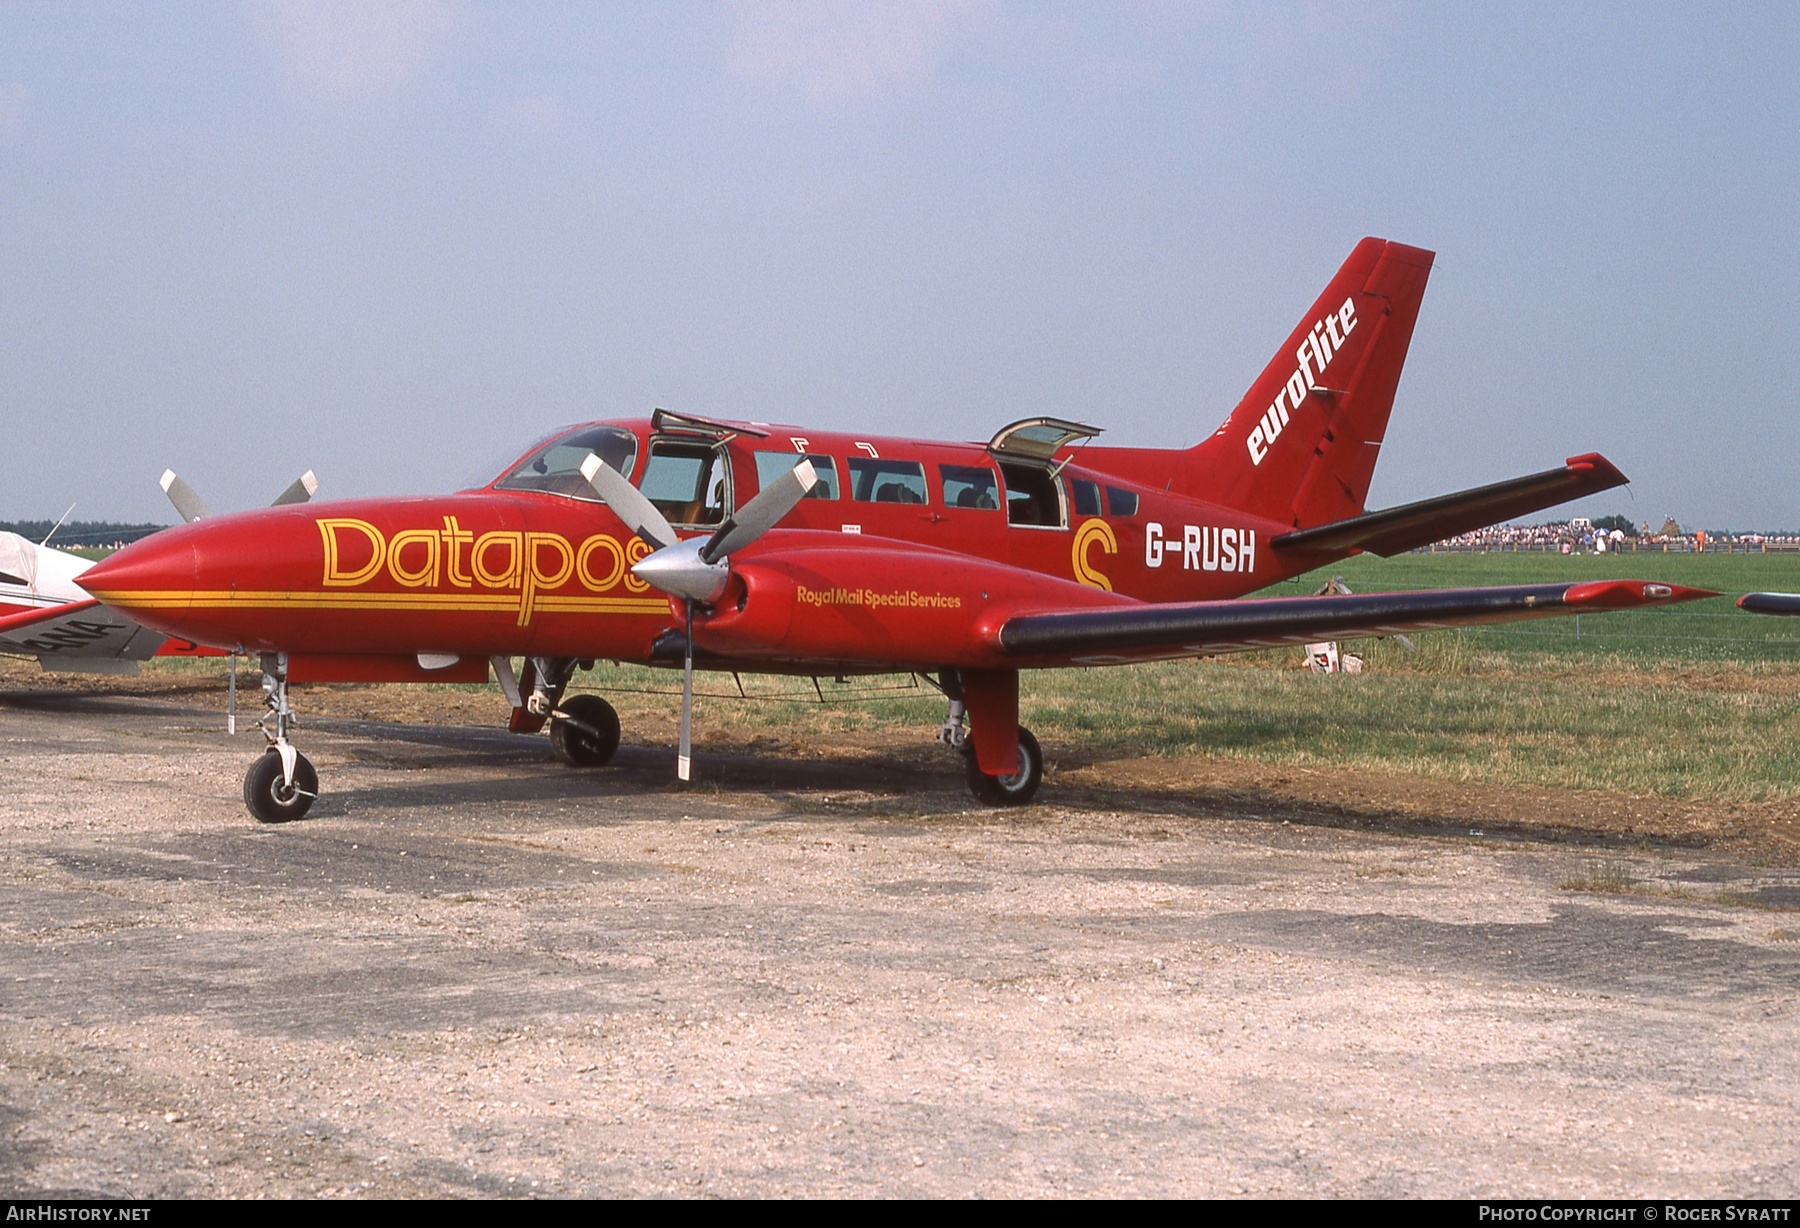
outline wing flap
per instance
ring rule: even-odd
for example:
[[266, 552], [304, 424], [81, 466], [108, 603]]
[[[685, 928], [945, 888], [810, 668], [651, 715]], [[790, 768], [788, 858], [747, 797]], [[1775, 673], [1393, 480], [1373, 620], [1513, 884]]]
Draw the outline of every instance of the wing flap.
[[1120, 607], [1014, 616], [998, 632], [999, 647], [1014, 657], [1095, 664], [1122, 660], [1211, 655], [1323, 640], [1356, 638], [1592, 612], [1653, 607], [1714, 596], [1712, 591], [1634, 580], [1615, 580], [1409, 592], [1314, 596]]
[[1562, 467], [1275, 536], [1268, 543], [1276, 550], [1339, 553], [1360, 550], [1386, 557], [1627, 483], [1629, 479], [1601, 455], [1592, 453], [1568, 459]]

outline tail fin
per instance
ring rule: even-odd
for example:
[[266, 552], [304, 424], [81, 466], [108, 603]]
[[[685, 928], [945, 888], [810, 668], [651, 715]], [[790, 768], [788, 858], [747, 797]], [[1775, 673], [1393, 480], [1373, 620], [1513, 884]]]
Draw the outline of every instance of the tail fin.
[[1361, 241], [1325, 290], [1217, 433], [1186, 453], [1171, 488], [1303, 528], [1361, 514], [1435, 253], [1375, 238]]

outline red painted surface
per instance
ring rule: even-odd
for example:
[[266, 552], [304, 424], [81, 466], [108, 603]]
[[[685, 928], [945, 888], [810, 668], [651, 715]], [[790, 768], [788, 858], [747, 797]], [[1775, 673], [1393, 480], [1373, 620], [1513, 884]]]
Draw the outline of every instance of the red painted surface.
[[488, 681], [488, 660], [477, 657], [464, 658], [449, 666], [433, 670], [422, 667], [416, 657], [363, 654], [290, 654], [288, 676], [292, 682], [387, 682], [484, 683]]

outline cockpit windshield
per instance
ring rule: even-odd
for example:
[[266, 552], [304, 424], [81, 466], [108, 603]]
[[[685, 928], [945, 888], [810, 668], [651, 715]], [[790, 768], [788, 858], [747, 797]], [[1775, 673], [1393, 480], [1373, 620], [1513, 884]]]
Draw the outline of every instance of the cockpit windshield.
[[583, 428], [555, 437], [494, 484], [496, 489], [539, 491], [591, 502], [600, 502], [599, 496], [579, 471], [589, 452], [598, 455], [607, 465], [626, 477], [630, 476], [635, 465], [638, 445], [636, 436], [628, 430], [610, 425]]

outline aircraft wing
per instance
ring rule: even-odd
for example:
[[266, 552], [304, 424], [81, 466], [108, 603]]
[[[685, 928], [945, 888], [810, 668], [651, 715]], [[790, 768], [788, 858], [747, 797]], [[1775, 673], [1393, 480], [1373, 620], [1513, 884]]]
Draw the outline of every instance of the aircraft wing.
[[34, 656], [46, 670], [107, 673], [137, 673], [137, 662], [155, 655], [167, 638], [95, 600], [74, 601], [0, 617], [0, 654]]
[[1747, 611], [1765, 614], [1792, 615], [1800, 614], [1800, 594], [1769, 592], [1751, 592], [1738, 599], [1737, 605]]
[[1597, 452], [1567, 459], [1563, 467], [1279, 535], [1269, 539], [1273, 549], [1338, 553], [1361, 550], [1387, 557], [1627, 483], [1626, 476]]
[[1098, 664], [1135, 660], [1215, 655], [1317, 641], [1384, 636], [1407, 632], [1666, 605], [1718, 595], [1712, 591], [1633, 580], [1604, 581], [1348, 595], [1328, 595], [1132, 606], [1018, 615], [1000, 625], [998, 644], [1008, 655], [1045, 663]]

